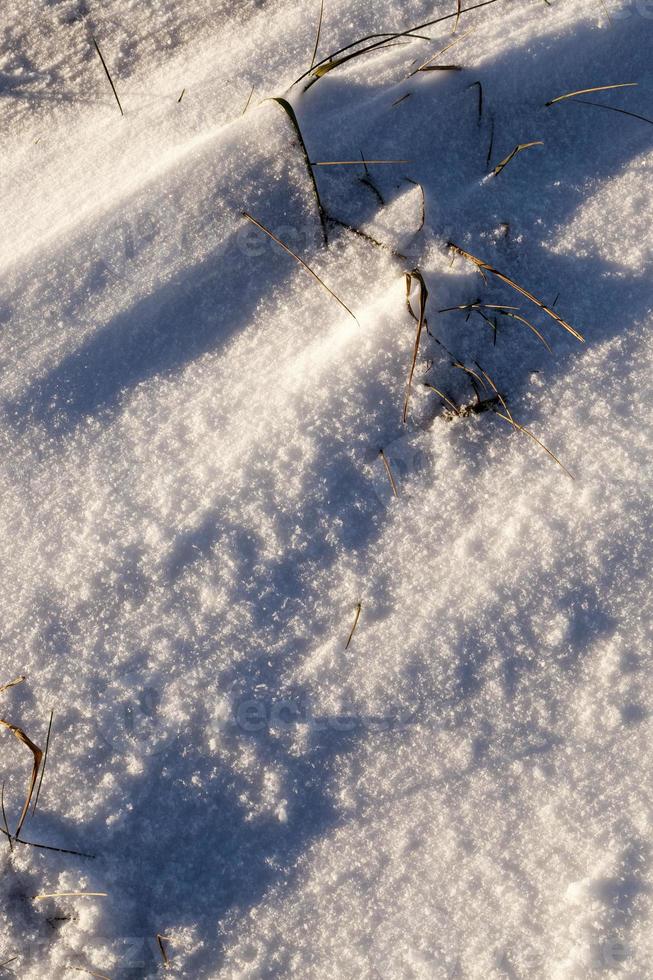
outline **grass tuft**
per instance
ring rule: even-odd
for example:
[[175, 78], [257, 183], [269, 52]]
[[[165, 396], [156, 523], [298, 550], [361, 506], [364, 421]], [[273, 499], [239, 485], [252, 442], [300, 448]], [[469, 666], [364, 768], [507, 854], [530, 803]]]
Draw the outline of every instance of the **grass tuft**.
[[[294, 86], [311, 76], [306, 89], [335, 68], [372, 50], [377, 49], [401, 38], [420, 38], [417, 32], [471, 12], [487, 7], [503, 0], [484, 0], [471, 6], [417, 25], [402, 32], [386, 34], [373, 34], [360, 38], [327, 56], [293, 82]], [[350, 50], [360, 45], [364, 45], [369, 41], [375, 42], [356, 51]]]
[[504, 282], [533, 303], [579, 341], [584, 343], [584, 337], [551, 308], [542, 302], [526, 289], [504, 274], [495, 269], [491, 266], [450, 241], [447, 246], [454, 252], [476, 266], [487, 282], [486, 272], [490, 274]]

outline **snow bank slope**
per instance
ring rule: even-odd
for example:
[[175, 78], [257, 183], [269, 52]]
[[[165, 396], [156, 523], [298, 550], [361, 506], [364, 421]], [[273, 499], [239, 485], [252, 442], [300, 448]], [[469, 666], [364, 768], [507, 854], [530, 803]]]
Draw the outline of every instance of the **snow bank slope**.
[[[651, 348], [650, 126], [642, 120], [576, 103], [544, 104], [564, 92], [602, 84], [637, 81], [638, 87], [598, 93], [594, 100], [650, 117], [652, 22], [640, 5], [622, 5], [610, 25], [598, 4], [504, 0], [463, 18], [453, 39], [452, 20], [335, 69], [310, 88], [288, 87], [310, 62], [318, 10], [299, 3], [104, 3], [101, 15], [82, 3], [53, 3], [30, 15], [11, 0], [0, 15], [0, 108], [6, 121], [0, 204], [6, 227], [0, 245], [2, 681], [24, 674], [27, 681], [2, 693], [1, 715], [41, 745], [53, 710], [53, 736], [38, 810], [25, 824], [24, 839], [95, 855], [93, 859], [15, 844], [2, 858], [0, 963], [28, 980], [84, 969], [115, 978], [154, 975], [164, 967], [157, 932], [178, 977], [586, 978], [615, 967], [634, 979], [650, 973], [651, 807]], [[319, 50], [326, 53], [366, 34], [403, 30], [451, 11], [451, 3], [328, 3]], [[291, 123], [272, 95], [291, 98], [312, 160], [410, 160], [388, 166], [315, 168], [329, 222], [325, 249], [314, 193]], [[418, 267], [430, 291], [406, 425], [401, 416], [417, 325], [406, 309], [403, 272]], [[4, 732], [3, 778], [9, 827], [18, 822], [31, 760], [26, 747]], [[585, 345], [511, 287], [448, 252], [451, 241], [528, 288], [585, 336]], [[439, 390], [457, 407], [495, 398], [494, 382], [515, 419], [547, 445], [575, 478], [493, 411], [446, 416]], [[355, 318], [274, 242], [242, 218], [246, 210], [295, 249], [354, 313]], [[550, 344], [551, 352], [521, 319], [439, 311], [476, 302], [517, 307]], [[126, 113], [122, 119], [89, 40], [94, 32], [111, 67]], [[455, 39], [435, 63], [463, 70], [410, 73]], [[487, 175], [518, 144], [533, 141], [500, 175]], [[33, 898], [36, 894], [106, 892], [106, 897]], [[399, 494], [393, 497], [381, 447]]]

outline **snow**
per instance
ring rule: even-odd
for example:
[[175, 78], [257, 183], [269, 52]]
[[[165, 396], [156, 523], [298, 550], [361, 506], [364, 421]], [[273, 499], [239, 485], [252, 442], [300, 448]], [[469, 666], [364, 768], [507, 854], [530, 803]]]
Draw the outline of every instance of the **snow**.
[[[649, 977], [651, 970], [652, 562], [651, 135], [647, 122], [572, 102], [544, 103], [571, 90], [635, 81], [639, 85], [586, 97], [650, 118], [652, 12], [644, 2], [504, 0], [442, 24], [332, 70], [305, 92], [291, 83], [310, 66], [320, 3], [196, 0], [192, 3], [64, 0], [32, 5], [6, 0], [0, 13], [0, 108], [3, 144], [0, 189], [0, 558], [3, 570], [0, 685], [24, 674], [25, 681], [0, 693], [0, 714], [43, 748], [51, 711], [53, 731], [39, 805], [22, 830], [24, 840], [95, 855], [89, 858], [2, 841], [0, 972], [30, 980], [68, 977], [76, 968], [116, 979], [164, 974], [163, 942], [171, 976], [194, 978], [538, 978]], [[456, 9], [445, 0], [325, 0], [320, 56], [371, 33], [403, 31]], [[543, 442], [575, 477], [493, 411], [448, 418], [429, 382], [459, 406], [475, 404], [470, 376], [445, 353], [495, 381], [516, 421]], [[361, 167], [315, 168], [326, 212], [369, 236], [332, 225], [325, 249], [313, 191], [291, 123], [273, 96], [291, 98], [312, 160], [402, 159], [406, 164]], [[33, 761], [27, 747], [3, 731], [2, 776], [8, 824], [15, 831]], [[406, 426], [401, 415], [417, 325], [406, 309], [404, 273], [418, 267], [430, 292]], [[449, 252], [450, 241], [522, 285], [584, 335], [582, 344], [510, 286]], [[518, 307], [552, 346], [551, 354], [523, 322], [501, 317], [496, 337], [479, 315], [437, 311], [478, 301]], [[295, 250], [355, 314], [356, 321], [299, 264], [241, 215], [246, 210]], [[110, 67], [126, 115], [122, 118], [91, 42], [94, 34]], [[455, 39], [436, 62], [464, 70], [408, 74]], [[537, 140], [496, 177], [487, 175], [517, 144]], [[106, 897], [32, 898], [65, 891], [106, 892]], [[379, 449], [398, 485], [395, 499]]]

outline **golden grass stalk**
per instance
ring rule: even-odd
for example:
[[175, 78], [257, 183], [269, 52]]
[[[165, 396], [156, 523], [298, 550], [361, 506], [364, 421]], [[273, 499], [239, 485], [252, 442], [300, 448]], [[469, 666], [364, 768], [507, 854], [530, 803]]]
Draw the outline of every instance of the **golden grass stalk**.
[[33, 756], [33, 766], [26, 798], [16, 831], [14, 837], [18, 838], [29, 809], [43, 755], [42, 750], [37, 746], [31, 740], [22, 729], [0, 718], [0, 725], [11, 731], [20, 742], [28, 747]]
[[291, 122], [303, 154], [306, 166], [312, 185], [316, 201], [323, 234], [324, 243], [327, 244], [328, 238], [325, 210], [322, 203], [316, 179], [306, 145], [300, 128], [298, 119], [292, 105], [285, 99], [281, 97], [275, 97], [270, 100], [276, 102], [284, 111]]
[[422, 71], [427, 70], [429, 65], [438, 57], [445, 53], [460, 41], [474, 32], [472, 28], [470, 30], [460, 35], [434, 54], [432, 55], [416, 69], [407, 76], [409, 78]]
[[413, 281], [417, 282], [419, 289], [419, 314], [411, 364], [407, 383], [402, 416], [403, 423], [406, 424], [413, 379], [417, 360], [422, 332], [426, 321], [426, 307], [429, 293], [420, 270], [416, 269], [405, 274], [407, 301], [408, 305], [411, 310], [410, 299]]
[[121, 114], [124, 118], [124, 113], [112, 78], [95, 36], [92, 36], [93, 43], [100, 59], [106, 75], [110, 84]]
[[498, 388], [493, 380], [489, 375], [481, 366], [478, 362], [475, 362], [482, 374], [489, 384], [492, 389], [495, 393], [510, 420], [512, 421], [513, 417], [504, 398], [499, 391]]
[[43, 893], [32, 896], [32, 900], [35, 901], [57, 898], [82, 897], [108, 897], [108, 893], [73, 891], [64, 891], [66, 892], [48, 893]]
[[618, 83], [615, 84], [599, 86], [578, 90], [561, 95], [545, 103], [546, 108], [563, 101], [574, 98], [577, 96], [627, 87], [637, 87], [639, 83]]
[[430, 382], [423, 385], [427, 388], [434, 391], [452, 410], [456, 415], [460, 415], [460, 410], [458, 406], [447, 396], [439, 389]]
[[458, 72], [463, 70], [462, 66], [452, 65], [430, 65], [420, 69], [421, 72], [444, 71], [451, 71]]
[[378, 453], [382, 458], [394, 498], [398, 498], [399, 496], [398, 489], [387, 456], [383, 448], [381, 448]]
[[480, 270], [485, 279], [485, 273], [489, 273], [508, 285], [530, 301], [554, 320], [580, 342], [584, 342], [584, 337], [552, 309], [538, 299], [534, 295], [511, 279], [488, 264], [451, 242], [447, 244], [454, 252], [473, 264]]
[[499, 315], [517, 320], [527, 326], [543, 344], [550, 353], [552, 353], [552, 349], [548, 342], [540, 332], [529, 320], [517, 313], [512, 312], [505, 308], [498, 310]]
[[247, 212], [243, 211], [243, 216], [267, 235], [285, 251], [297, 261], [346, 311], [357, 323], [359, 322], [356, 316], [350, 309], [326, 284], [309, 265], [270, 230]]
[[384, 160], [374, 160], [366, 159], [364, 160], [322, 161], [311, 161], [311, 167], [354, 166], [360, 166], [362, 163], [366, 165], [381, 165], [408, 164], [414, 162], [406, 159]]
[[529, 430], [515, 421], [512, 417], [505, 416], [499, 412], [494, 411], [496, 415], [513, 426], [516, 430], [525, 434], [531, 438], [535, 442], [555, 461], [573, 481], [575, 478], [554, 453], [545, 445]]
[[4, 691], [16, 686], [25, 681], [26, 677], [22, 675], [9, 682], [1, 686], [0, 687], [0, 693], [4, 692]]
[[493, 172], [493, 176], [498, 176], [518, 154], [531, 147], [544, 145], [544, 141], [532, 141], [530, 142], [518, 144], [504, 160], [499, 163]]
[[345, 650], [348, 650], [352, 641], [355, 632], [360, 618], [362, 607], [362, 603], [358, 602], [355, 612], [355, 616], [354, 621], [345, 646]]

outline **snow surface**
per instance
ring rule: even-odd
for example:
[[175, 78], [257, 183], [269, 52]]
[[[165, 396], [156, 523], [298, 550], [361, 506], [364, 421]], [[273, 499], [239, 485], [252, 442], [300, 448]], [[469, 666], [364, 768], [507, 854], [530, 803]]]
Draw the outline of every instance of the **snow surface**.
[[[529, 978], [652, 977], [652, 477], [651, 126], [640, 120], [571, 102], [544, 103], [576, 88], [637, 81], [587, 98], [651, 117], [653, 9], [631, 0], [505, 0], [441, 25], [339, 67], [307, 90], [290, 84], [309, 67], [319, 12], [318, 0], [147, 0], [4, 0], [0, 14], [1, 183], [0, 289], [1, 683], [25, 674], [25, 682], [1, 693], [0, 714], [43, 747], [51, 710], [53, 733], [39, 806], [22, 831], [25, 840], [95, 854], [89, 859], [0, 840], [0, 973], [29, 980], [69, 977], [78, 969], [117, 979], [163, 975], [160, 933], [173, 976], [193, 978]], [[428, 284], [428, 328], [464, 365], [492, 376], [514, 415], [576, 476], [573, 482], [537, 444], [489, 411], [448, 420], [433, 384], [460, 405], [475, 402], [470, 379], [424, 331], [406, 426], [401, 411], [417, 326], [406, 309], [403, 272], [418, 267]], [[366, 34], [402, 31], [456, 9], [453, 0], [325, 0], [321, 57]], [[287, 116], [271, 96], [293, 101], [312, 160], [401, 159], [411, 163], [370, 167], [371, 187], [361, 167], [316, 168], [326, 211], [389, 247], [333, 225], [325, 248], [306, 166]], [[15, 830], [32, 762], [28, 749], [4, 730], [2, 768], [8, 825]], [[585, 336], [584, 346], [516, 292], [446, 250], [451, 240], [534, 292]], [[478, 316], [436, 311], [477, 300], [518, 306], [552, 344], [551, 354], [521, 322], [502, 318], [497, 334]], [[247, 210], [301, 254], [356, 315], [357, 323], [294, 260], [242, 217]], [[122, 119], [90, 40], [98, 37], [126, 111]], [[456, 38], [436, 62], [464, 71], [409, 73]], [[486, 176], [518, 143], [536, 141], [495, 178]], [[32, 898], [61, 891], [106, 892], [106, 897]], [[400, 494], [395, 500], [378, 449], [384, 450]], [[359, 602], [361, 619], [345, 650]]]

